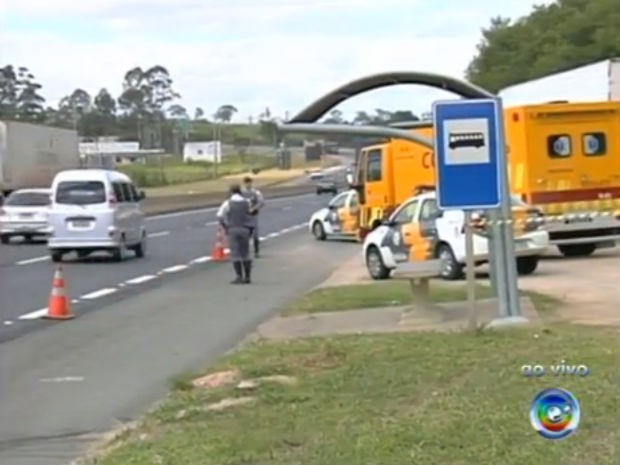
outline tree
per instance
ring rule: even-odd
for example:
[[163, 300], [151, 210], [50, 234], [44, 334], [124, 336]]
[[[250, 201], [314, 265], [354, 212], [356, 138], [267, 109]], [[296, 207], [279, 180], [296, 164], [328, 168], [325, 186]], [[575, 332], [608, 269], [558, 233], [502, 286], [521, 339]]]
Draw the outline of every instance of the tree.
[[324, 120], [324, 123], [329, 124], [344, 124], [345, 122], [343, 118], [343, 112], [337, 109], [335, 109], [330, 112], [328, 117]]
[[59, 103], [59, 107], [57, 113], [57, 119], [60, 124], [67, 125], [77, 128], [80, 121], [83, 116], [91, 111], [92, 107], [92, 100], [89, 94], [84, 90], [78, 88], [71, 94], [62, 98]]
[[45, 99], [39, 93], [42, 87], [36, 80], [34, 75], [25, 67], [21, 66], [16, 69], [13, 65], [6, 65], [0, 69], [0, 108], [3, 117], [31, 121], [44, 121], [45, 117], [44, 110]]
[[226, 123], [230, 123], [231, 120], [234, 114], [238, 112], [238, 109], [234, 106], [229, 104], [225, 104], [220, 106], [214, 115], [214, 119], [221, 122]]
[[205, 113], [203, 109], [199, 107], [196, 107], [194, 111], [194, 120], [199, 120], [203, 118]]
[[95, 97], [94, 102], [94, 111], [102, 115], [110, 118], [115, 119], [117, 110], [116, 105], [116, 101], [106, 89], [102, 87]]
[[372, 119], [372, 117], [365, 111], [358, 111], [352, 122], [356, 125], [367, 125], [371, 123]]
[[508, 86], [584, 65], [611, 57], [620, 55], [620, 42], [618, 38], [618, 24], [620, 24], [620, 10], [617, 5], [617, 0], [560, 0], [549, 5], [534, 7], [532, 12], [527, 16], [514, 21], [508, 18], [496, 17], [491, 19], [490, 26], [482, 30], [482, 38], [477, 47], [477, 52], [466, 71], [467, 79], [493, 92], [497, 92]]
[[189, 117], [186, 108], [181, 105], [177, 104], [173, 104], [168, 108], [167, 112], [170, 117], [174, 119], [189, 119]]

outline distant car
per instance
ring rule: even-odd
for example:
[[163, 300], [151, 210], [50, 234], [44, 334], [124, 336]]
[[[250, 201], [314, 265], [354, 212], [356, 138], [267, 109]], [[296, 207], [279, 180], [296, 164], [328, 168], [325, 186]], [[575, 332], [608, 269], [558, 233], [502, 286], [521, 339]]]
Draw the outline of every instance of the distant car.
[[324, 193], [330, 193], [335, 196], [338, 192], [338, 187], [336, 183], [333, 179], [324, 179], [316, 183], [316, 192], [318, 196]]
[[49, 235], [48, 220], [48, 213], [50, 202], [50, 189], [21, 189], [13, 192], [7, 197], [0, 209], [0, 242], [7, 245], [13, 237], [21, 237], [26, 241], [30, 241], [36, 238], [45, 238]]

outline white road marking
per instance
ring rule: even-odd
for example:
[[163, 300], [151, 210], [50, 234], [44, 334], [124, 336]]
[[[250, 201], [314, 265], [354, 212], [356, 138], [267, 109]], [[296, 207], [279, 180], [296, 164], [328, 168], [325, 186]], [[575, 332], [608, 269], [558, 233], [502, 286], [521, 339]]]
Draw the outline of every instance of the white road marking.
[[7, 326], [13, 325], [13, 321], [7, 320], [6, 320], [2, 323]]
[[47, 256], [41, 256], [23, 260], [16, 262], [16, 265], [21, 266], [44, 261], [49, 261], [50, 257], [46, 255]]
[[220, 222], [218, 221], [211, 221], [206, 223], [205, 222], [205, 226], [209, 226], [216, 225]]
[[125, 281], [125, 284], [132, 284], [130, 285], [140, 284], [154, 279], [157, 277], [154, 275], [144, 275]]
[[180, 265], [177, 265], [166, 268], [161, 270], [161, 272], [166, 273], [171, 273], [178, 272], [184, 270], [188, 268], [188, 265], [184, 264]]
[[88, 293], [81, 296], [80, 299], [84, 299], [91, 300], [99, 298], [117, 292], [117, 288], [104, 288], [99, 290]]
[[[187, 263], [173, 266], [163, 269], [152, 275], [145, 275], [130, 279], [120, 284], [115, 288], [106, 288], [86, 294], [77, 299], [73, 299], [71, 303], [78, 303], [80, 299], [84, 299], [91, 300], [112, 294], [118, 291], [118, 287], [125, 285], [135, 285], [150, 281], [164, 274], [178, 272], [189, 268], [191, 265], [205, 263], [212, 261], [212, 256], [202, 256], [194, 259]], [[304, 228], [308, 225], [304, 222], [266, 235], [260, 240], [266, 240], [275, 238], [287, 233]], [[30, 320], [39, 319], [47, 315], [47, 307], [39, 310], [22, 315], [17, 318], [20, 320]], [[14, 323], [10, 321], [5, 321], [4, 325], [10, 325]], [[225, 253], [230, 253], [230, 249], [225, 247]]]
[[161, 232], [157, 232], [148, 234], [147, 238], [154, 238], [167, 236], [171, 234], [171, 232], [169, 231], [159, 231]]
[[29, 320], [38, 319], [43, 317], [48, 314], [47, 313], [48, 311], [47, 307], [45, 308], [28, 313], [19, 316], [18, 319], [21, 320]]
[[85, 378], [80, 376], [65, 376], [65, 377], [43, 378], [38, 381], [42, 382], [81, 382], [85, 380]]

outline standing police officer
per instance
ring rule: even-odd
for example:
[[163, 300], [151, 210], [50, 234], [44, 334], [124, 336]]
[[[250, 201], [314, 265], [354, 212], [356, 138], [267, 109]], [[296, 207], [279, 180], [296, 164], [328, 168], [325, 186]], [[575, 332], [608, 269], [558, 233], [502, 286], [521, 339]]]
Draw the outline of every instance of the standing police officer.
[[250, 258], [249, 245], [250, 233], [252, 222], [250, 203], [244, 196], [240, 185], [235, 184], [230, 187], [230, 197], [222, 203], [217, 213], [217, 218], [227, 234], [231, 260], [233, 265], [236, 277], [231, 284], [251, 283], [252, 262]]
[[253, 187], [252, 178], [250, 177], [245, 177], [243, 181], [244, 183], [244, 190], [243, 195], [249, 200], [251, 207], [251, 217], [250, 221], [251, 229], [250, 234], [253, 241], [255, 259], [259, 257], [260, 237], [258, 223], [258, 215], [260, 210], [264, 205], [264, 198], [261, 192], [257, 189]]

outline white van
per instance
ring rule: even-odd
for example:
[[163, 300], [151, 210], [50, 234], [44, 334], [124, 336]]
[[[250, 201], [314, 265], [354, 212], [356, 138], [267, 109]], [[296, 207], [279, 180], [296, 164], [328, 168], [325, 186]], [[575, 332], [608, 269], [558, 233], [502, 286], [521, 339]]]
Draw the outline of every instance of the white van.
[[60, 172], [54, 178], [51, 189], [51, 202], [48, 219], [49, 230], [48, 248], [53, 262], [60, 262], [65, 254], [75, 251], [80, 259], [94, 252], [103, 251], [110, 253], [115, 261], [122, 261], [127, 250], [132, 250], [137, 257], [143, 257], [146, 250], [146, 238], [145, 217], [139, 202], [145, 198], [144, 192], [139, 192], [129, 177], [117, 171], [98, 169], [78, 169]]

